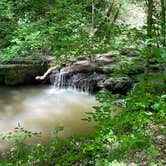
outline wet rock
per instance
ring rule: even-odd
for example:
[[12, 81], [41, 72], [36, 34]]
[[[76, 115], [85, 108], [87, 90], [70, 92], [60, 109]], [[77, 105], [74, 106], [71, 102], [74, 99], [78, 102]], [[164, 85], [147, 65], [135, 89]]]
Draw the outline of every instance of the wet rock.
[[[53, 70], [50, 75], [47, 76], [50, 81], [51, 84], [54, 84], [55, 80], [55, 77], [58, 72], [59, 74], [59, 71], [57, 70]], [[46, 73], [47, 73], [47, 72], [46, 71]]]
[[[131, 81], [130, 77], [134, 80], [133, 78], [135, 74], [142, 73], [144, 70], [144, 65], [142, 65], [142, 61], [138, 58], [134, 56], [125, 56], [119, 55], [119, 53], [118, 52], [110, 51], [110, 52], [102, 54], [96, 54], [96, 55], [83, 58], [82, 57], [66, 65], [65, 67], [61, 68], [60, 73], [63, 74], [62, 78], [63, 82], [60, 86], [70, 86], [76, 88], [84, 90], [82, 91], [87, 91], [85, 90], [96, 92], [100, 90], [105, 89], [112, 91], [114, 93], [119, 93], [124, 94], [129, 90], [131, 89], [133, 81]], [[57, 69], [56, 68], [50, 71], [48, 70], [43, 76], [35, 77], [38, 78], [49, 78], [51, 83], [54, 84], [55, 80], [59, 80], [59, 73]], [[121, 72], [129, 77], [110, 78], [113, 72], [119, 73], [120, 76]], [[57, 84], [59, 87], [59, 83]]]
[[108, 53], [109, 54], [96, 54], [95, 56], [91, 56], [84, 59], [79, 60], [72, 63], [71, 63], [64, 68], [62, 69], [61, 70], [65, 72], [76, 72], [74, 73], [81, 72], [92, 72], [96, 71], [99, 66], [101, 66], [114, 63], [117, 61], [117, 58], [113, 56]]
[[86, 60], [82, 60], [82, 61], [75, 62], [75, 63], [66, 67], [61, 70], [64, 72], [76, 72], [74, 73], [81, 72], [85, 72], [94, 71], [96, 67], [96, 64], [95, 64], [91, 62]]
[[64, 72], [63, 71], [63, 75], [59, 75], [59, 73], [52, 74], [50, 75], [50, 79], [51, 83], [58, 87], [59, 88], [70, 87], [84, 91], [91, 92], [91, 93], [99, 91], [102, 88], [98, 86], [98, 82], [102, 80], [105, 80], [106, 76], [105, 75], [94, 73], [96, 72], [90, 73], [76, 73], [68, 72], [70, 73]]
[[126, 94], [128, 90], [129, 91], [132, 87], [132, 85], [133, 83], [131, 79], [127, 77], [121, 77], [117, 78], [110, 78], [104, 81], [103, 85], [105, 89], [106, 89], [113, 92], [113, 93]]
[[105, 74], [109, 74], [114, 72], [118, 67], [118, 64], [114, 63], [116, 64], [109, 64], [101, 66], [99, 66], [96, 68], [96, 72]]
[[117, 58], [111, 55], [104, 55], [98, 54], [95, 56], [94, 57], [92, 60], [93, 62], [100, 66], [103, 65], [109, 64], [115, 62], [119, 61], [117, 59]]

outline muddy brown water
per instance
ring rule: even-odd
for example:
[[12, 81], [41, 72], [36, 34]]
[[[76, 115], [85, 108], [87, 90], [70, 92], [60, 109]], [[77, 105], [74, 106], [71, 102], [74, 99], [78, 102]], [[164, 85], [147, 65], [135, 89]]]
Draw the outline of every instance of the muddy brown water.
[[[51, 86], [35, 86], [31, 87], [0, 87], [0, 134], [8, 132], [13, 131], [15, 127], [17, 127], [18, 123], [27, 130], [35, 132], [42, 132], [41, 138], [37, 138], [41, 141], [47, 141], [50, 137], [51, 131], [57, 127], [62, 126], [65, 128], [59, 135], [62, 139], [74, 135], [84, 135], [88, 134], [92, 131], [94, 127], [93, 123], [86, 122], [81, 120], [81, 119], [86, 117], [86, 112], [93, 111], [93, 106], [97, 104], [95, 97], [86, 93], [80, 92], [70, 89], [56, 89]], [[0, 139], [0, 152], [4, 151], [9, 148], [9, 143]]]

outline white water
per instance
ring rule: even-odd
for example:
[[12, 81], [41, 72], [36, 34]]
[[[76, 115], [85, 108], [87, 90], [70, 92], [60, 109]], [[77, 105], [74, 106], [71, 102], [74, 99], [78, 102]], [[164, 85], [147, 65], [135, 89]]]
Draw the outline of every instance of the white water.
[[[10, 132], [14, 130], [18, 123], [27, 130], [38, 132], [42, 132], [42, 136], [41, 140], [49, 140], [51, 131], [56, 127], [63, 126], [64, 130], [60, 135], [60, 137], [64, 138], [75, 134], [80, 135], [84, 135], [90, 133], [93, 129], [93, 124], [88, 122], [82, 121], [82, 118], [86, 117], [85, 112], [93, 111], [92, 106], [96, 105], [95, 97], [92, 96], [87, 93], [80, 92], [70, 89], [58, 89], [51, 86], [50, 87], [40, 86], [33, 87], [11, 88], [4, 87], [0, 87], [0, 133]], [[0, 140], [0, 150], [2, 153], [7, 146], [6, 142]]]
[[61, 71], [55, 75], [55, 78], [54, 85], [56, 89], [66, 88], [70, 88], [77, 91], [83, 92], [87, 92], [91, 93], [92, 91], [92, 89], [90, 81], [88, 79], [78, 78], [78, 75], [76, 74], [72, 76], [72, 79], [70, 78], [67, 79], [66, 76], [67, 78], [68, 73]]
[[66, 81], [65, 76], [65, 72], [60, 72], [56, 74], [54, 85], [57, 89], [64, 88], [65, 86]]

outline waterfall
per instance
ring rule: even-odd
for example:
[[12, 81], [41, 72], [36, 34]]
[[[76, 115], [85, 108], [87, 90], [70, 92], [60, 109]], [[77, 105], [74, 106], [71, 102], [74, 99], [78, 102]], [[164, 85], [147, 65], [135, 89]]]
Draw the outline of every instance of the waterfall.
[[58, 89], [66, 87], [66, 83], [65, 72], [60, 72], [55, 75], [55, 79], [54, 86]]
[[55, 88], [60, 89], [69, 88], [83, 92], [89, 92], [89, 93], [93, 92], [93, 81], [89, 79], [87, 75], [85, 74], [75, 74], [69, 75], [71, 74], [61, 71], [55, 75], [55, 79], [54, 84]]

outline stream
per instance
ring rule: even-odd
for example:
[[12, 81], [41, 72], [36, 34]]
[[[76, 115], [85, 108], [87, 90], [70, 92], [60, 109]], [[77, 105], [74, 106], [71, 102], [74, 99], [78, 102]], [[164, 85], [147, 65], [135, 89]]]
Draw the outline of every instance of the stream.
[[[93, 106], [97, 104], [95, 97], [85, 92], [80, 92], [69, 88], [67, 89], [58, 89], [53, 86], [26, 86], [22, 87], [0, 87], [0, 134], [7, 132], [13, 131], [15, 127], [17, 127], [19, 123], [24, 129], [29, 130], [35, 132], [42, 132], [42, 136], [36, 141], [48, 141], [51, 135], [51, 131], [57, 127], [62, 126], [65, 128], [59, 135], [59, 137], [64, 138], [74, 135], [85, 135], [91, 132], [95, 124], [80, 120], [86, 117], [85, 112], [93, 111]], [[0, 152], [2, 152], [9, 148], [9, 143], [0, 139]]]

